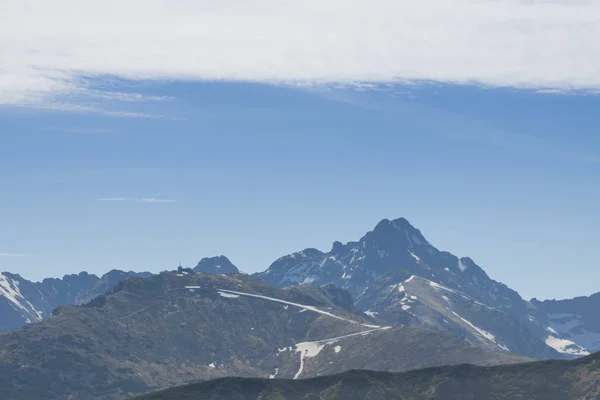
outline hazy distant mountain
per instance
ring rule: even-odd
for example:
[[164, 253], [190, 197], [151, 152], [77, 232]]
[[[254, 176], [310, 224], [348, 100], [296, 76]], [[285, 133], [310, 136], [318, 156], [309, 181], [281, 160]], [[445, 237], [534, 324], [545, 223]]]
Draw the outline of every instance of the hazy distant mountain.
[[222, 256], [201, 259], [201, 260], [194, 269], [194, 272], [199, 273], [210, 273], [235, 274], [240, 273], [237, 267], [233, 264], [230, 261], [226, 256], [220, 255]]
[[[422, 234], [405, 219], [401, 218], [393, 221], [383, 220], [370, 232], [357, 241], [344, 244], [335, 241], [331, 250], [325, 253], [315, 249], [309, 249], [279, 258], [264, 272], [256, 274], [257, 277], [277, 286], [333, 284], [349, 291], [359, 308], [383, 324], [421, 326], [450, 331], [478, 345], [501, 351], [510, 351], [540, 359], [582, 356], [590, 353], [595, 347], [586, 347], [589, 343], [580, 336], [563, 334], [553, 331], [547, 321], [545, 308], [534, 302], [526, 301], [515, 291], [492, 279], [471, 258], [459, 258], [447, 252], [439, 250], [429, 243]], [[598, 332], [595, 324], [588, 332]]]
[[41, 282], [30, 282], [19, 275], [6, 272], [0, 274], [0, 331], [13, 329], [22, 327], [28, 324], [38, 322], [49, 316], [56, 307], [63, 305], [80, 303], [90, 300], [112, 288], [123, 279], [129, 276], [149, 276], [149, 273], [137, 273], [132, 271], [126, 272], [114, 270], [106, 274], [101, 278], [83, 271], [76, 275], [65, 275], [62, 279], [52, 278], [45, 279]]
[[[0, 274], [0, 331], [13, 329], [22, 327], [28, 324], [38, 322], [49, 316], [54, 309], [60, 305], [79, 304], [87, 302], [111, 289], [127, 277], [134, 276], [147, 278], [153, 274], [146, 272], [142, 272], [111, 270], [100, 278], [95, 275], [82, 272], [78, 274], [66, 275], [61, 279], [55, 278], [48, 278], [40, 282], [31, 282], [18, 275], [7, 272]], [[194, 269], [195, 272], [230, 274], [240, 273], [236, 266], [232, 264], [228, 258], [222, 255], [217, 257], [203, 258]]]
[[31, 282], [16, 274], [5, 272], [0, 274], [0, 330], [6, 330], [18, 328], [30, 323], [37, 322], [48, 316], [56, 306], [63, 304], [73, 304], [78, 297], [87, 291], [100, 279], [96, 276], [84, 272], [77, 275], [67, 275], [62, 279], [45, 279], [41, 282]]
[[368, 316], [356, 310], [348, 293], [333, 286], [317, 287], [309, 286], [280, 289], [247, 275], [197, 274], [182, 274], [167, 272], [144, 279], [130, 276], [114, 288], [84, 305], [59, 307], [52, 317], [21, 329], [0, 333], [0, 384], [3, 400], [55, 399], [88, 400], [119, 399], [126, 395], [196, 381], [228, 376], [287, 378], [302, 378], [335, 373], [350, 369], [365, 368], [387, 371], [400, 371], [444, 364], [473, 363], [484, 365], [521, 362], [527, 359], [508, 353], [490, 351], [474, 346], [450, 333], [412, 327], [390, 327], [377, 324]]
[[535, 299], [531, 301], [541, 312], [541, 316], [547, 316], [544, 324], [548, 326], [548, 330], [554, 332], [563, 337], [582, 346], [588, 350], [593, 352], [600, 351], [600, 292], [588, 297], [579, 297], [567, 300], [548, 300], [541, 302]]
[[64, 303], [60, 305], [75, 304], [83, 304], [88, 302], [96, 297], [105, 293], [116, 286], [120, 282], [129, 277], [133, 276], [142, 278], [146, 278], [152, 276], [152, 274], [148, 272], [143, 272], [139, 273], [131, 271], [112, 270], [105, 274], [90, 288], [76, 298], [74, 302]]
[[297, 400], [453, 400], [461, 399], [485, 400], [600, 400], [600, 353], [574, 361], [551, 361], [492, 367], [478, 367], [467, 365], [434, 368], [401, 373], [391, 373], [367, 371], [350, 371], [342, 374], [296, 381], [238, 378], [226, 378], [174, 388], [159, 392], [137, 396], [133, 400], [254, 400], [258, 399]]

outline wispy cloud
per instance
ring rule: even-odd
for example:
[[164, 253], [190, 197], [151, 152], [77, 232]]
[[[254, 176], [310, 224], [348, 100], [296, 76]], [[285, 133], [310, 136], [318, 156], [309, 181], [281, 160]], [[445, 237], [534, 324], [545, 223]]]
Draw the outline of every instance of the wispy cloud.
[[147, 203], [174, 203], [175, 201], [176, 200], [166, 199], [148, 198], [144, 198], [140, 201]]
[[109, 101], [114, 101], [135, 102], [164, 101], [173, 100], [173, 97], [163, 96], [157, 96], [141, 94], [142, 93], [119, 92], [96, 90], [82, 90], [76, 93], [82, 95], [80, 96], [96, 98]]
[[61, 111], [85, 114], [97, 114], [114, 117], [136, 118], [151, 119], [177, 119], [172, 117], [157, 114], [153, 114], [120, 110], [118, 111], [105, 109], [100, 107], [64, 102], [56, 102], [52, 101], [47, 103], [43, 102], [22, 104], [19, 106], [44, 111]]
[[26, 255], [25, 254], [11, 253], [0, 253], [0, 257], [26, 257]]
[[177, 201], [175, 200], [170, 199], [152, 198], [142, 198], [138, 199], [134, 198], [118, 197], [114, 197], [112, 198], [101, 198], [97, 199], [98, 201], [109, 202], [122, 202], [129, 201], [147, 203], [173, 203]]
[[39, 129], [46, 131], [51, 131], [69, 133], [75, 134], [90, 135], [101, 135], [112, 134], [116, 132], [115, 130], [111, 129], [94, 128], [78, 127], [49, 127], [43, 126]]
[[600, 76], [597, 71], [600, 59], [600, 2], [593, 0], [524, 1], [520, 0], [420, 0], [374, 0], [370, 1], [322, 0], [289, 1], [267, 0], [226, 0], [219, 2], [175, 1], [165, 8], [163, 0], [54, 0], [3, 0], [0, 15], [0, 104], [45, 104], [60, 96], [81, 95], [123, 101], [154, 101], [163, 99], [113, 91], [95, 92], [89, 88], [89, 79], [108, 76], [136, 80], [238, 80], [283, 83], [302, 83], [420, 81], [427, 80], [515, 87], [588, 90], [600, 88]]

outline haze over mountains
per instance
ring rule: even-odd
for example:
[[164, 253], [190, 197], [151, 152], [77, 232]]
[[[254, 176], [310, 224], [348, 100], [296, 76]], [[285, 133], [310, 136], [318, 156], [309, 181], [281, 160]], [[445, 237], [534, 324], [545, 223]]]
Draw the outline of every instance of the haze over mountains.
[[53, 309], [61, 305], [84, 303], [114, 287], [117, 283], [130, 276], [149, 277], [151, 273], [145, 272], [139, 273], [131, 271], [128, 272], [113, 270], [100, 277], [84, 272], [78, 274], [66, 275], [62, 279], [50, 278], [45, 279], [41, 282], [31, 282], [18, 275], [6, 272], [0, 273], [0, 330], [8, 330], [17, 328], [40, 321], [50, 315]]
[[465, 363], [484, 365], [513, 363], [536, 359], [576, 358], [600, 350], [599, 295], [559, 301], [524, 300], [517, 292], [490, 278], [473, 260], [436, 249], [407, 219], [383, 220], [359, 240], [343, 244], [335, 241], [329, 253], [310, 248], [278, 259], [266, 271], [249, 276], [241, 273], [225, 256], [202, 259], [195, 268], [157, 274], [111, 271], [101, 278], [85, 273], [33, 283], [11, 273], [0, 274], [0, 330], [25, 327], [0, 334], [0, 380], [12, 383], [8, 399], [46, 398], [51, 399], [117, 399], [126, 395], [195, 381], [230, 376], [273, 378], [302, 378], [326, 375], [356, 369], [399, 372], [417, 368]]

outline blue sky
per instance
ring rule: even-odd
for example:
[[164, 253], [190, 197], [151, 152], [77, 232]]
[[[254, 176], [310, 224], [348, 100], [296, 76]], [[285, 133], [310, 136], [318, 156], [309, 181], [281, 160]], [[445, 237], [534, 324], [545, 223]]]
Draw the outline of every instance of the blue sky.
[[277, 257], [309, 246], [328, 250], [334, 240], [356, 240], [383, 218], [406, 217], [437, 247], [475, 259], [493, 277], [519, 290], [525, 297], [556, 298], [590, 294], [600, 290], [600, 256], [596, 252], [599, 222], [600, 116], [600, 1], [560, 0], [545, 1], [498, 0], [372, 0], [364, 3], [341, 0], [224, 0], [218, 1], [166, 0], [2, 0], [0, 12], [0, 270], [16, 271], [33, 280], [86, 270], [99, 274], [114, 268], [159, 271], [182, 263], [193, 266], [201, 257], [224, 253], [247, 272], [263, 270]]
[[518, 290], [524, 297], [559, 298], [590, 294], [600, 290], [600, 255], [596, 252], [600, 222], [600, 135], [600, 96], [588, 93], [545, 93], [535, 90], [438, 83], [329, 86], [313, 87], [234, 82], [157, 81], [90, 78], [86, 87], [110, 92], [110, 96], [69, 95], [43, 108], [8, 104], [0, 109], [0, 268], [34, 279], [82, 271], [102, 273], [114, 268], [157, 271], [175, 267], [179, 261], [191, 267], [202, 257], [225, 254], [246, 273], [262, 270], [278, 257], [310, 246], [329, 251], [333, 241], [357, 240], [383, 218], [406, 217], [438, 248], [472, 258], [493, 277]]

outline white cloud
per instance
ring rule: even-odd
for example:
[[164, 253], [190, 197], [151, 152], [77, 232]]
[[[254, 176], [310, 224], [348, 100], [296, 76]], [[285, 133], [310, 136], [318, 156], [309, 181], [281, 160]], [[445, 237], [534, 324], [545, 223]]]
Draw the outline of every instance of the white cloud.
[[85, 89], [80, 89], [79, 91], [72, 94], [78, 94], [82, 96], [96, 98], [104, 100], [111, 100], [131, 102], [161, 101], [173, 100], [172, 98], [167, 96], [160, 96], [146, 95], [138, 93], [132, 92], [122, 92], [108, 91]]
[[140, 201], [147, 203], [173, 203], [176, 201], [174, 200], [166, 199], [148, 198], [144, 198]]
[[[548, 89], [600, 89], [600, 2], [595, 0], [478, 0], [372, 0], [368, 1], [316, 0], [232, 0], [210, 1], [182, 0], [54, 0], [2, 0], [0, 11], [0, 104], [26, 104], [43, 103], [57, 96], [85, 92], [90, 77], [116, 77], [128, 79], [170, 79], [241, 80], [271, 82], [373, 82], [423, 80]], [[101, 94], [91, 91], [90, 96], [136, 100], [136, 95], [115, 93]]]
[[0, 257], [24, 257], [27, 256], [23, 254], [11, 253], [0, 253]]

